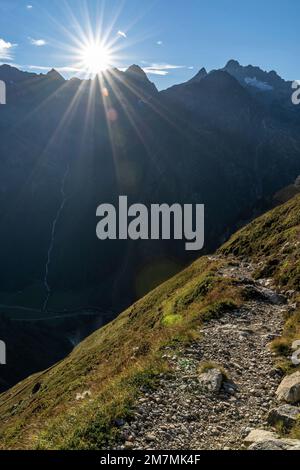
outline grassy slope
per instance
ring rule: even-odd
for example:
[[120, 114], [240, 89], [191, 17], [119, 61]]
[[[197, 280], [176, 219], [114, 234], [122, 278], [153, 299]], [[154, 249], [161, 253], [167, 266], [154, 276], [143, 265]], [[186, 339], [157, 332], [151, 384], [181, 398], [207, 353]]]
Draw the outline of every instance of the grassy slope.
[[[142, 386], [154, 386], [157, 374], [166, 368], [162, 356], [161, 347], [173, 342], [175, 350], [177, 342], [186, 341], [193, 338], [196, 328], [200, 321], [218, 315], [240, 303], [239, 291], [234, 284], [217, 276], [216, 271], [220, 263], [203, 257], [187, 269], [153, 291], [119, 316], [116, 320], [93, 334], [81, 344], [64, 360], [47, 371], [32, 376], [1, 396], [0, 401], [1, 424], [0, 429], [0, 448], [79, 448], [90, 449], [103, 447], [117, 435], [119, 429], [113, 424], [116, 418], [123, 417], [130, 413], [130, 404]], [[76, 394], [87, 390], [91, 391], [91, 396], [81, 400], [76, 400]]]
[[[93, 334], [81, 344], [64, 360], [47, 371], [28, 378], [0, 397], [0, 448], [79, 448], [88, 449], [103, 448], [119, 434], [115, 422], [117, 418], [129, 416], [132, 402], [142, 388], [155, 386], [157, 374], [167, 369], [162, 348], [171, 344], [176, 354], [177, 344], [194, 340], [199, 323], [221, 314], [226, 310], [241, 304], [242, 296], [238, 286], [232, 281], [219, 277], [216, 272], [220, 265], [229, 263], [232, 255], [250, 259], [260, 264], [258, 275], [273, 275], [278, 284], [299, 291], [300, 221], [300, 195], [286, 204], [261, 217], [236, 234], [219, 252], [225, 256], [223, 260], [211, 260], [206, 257], [201, 258], [181, 273], [160, 286], [120, 315], [116, 320]], [[295, 321], [289, 331], [290, 336], [287, 341], [299, 333], [295, 314]], [[76, 394], [89, 390], [91, 395], [82, 400], [76, 400]]]

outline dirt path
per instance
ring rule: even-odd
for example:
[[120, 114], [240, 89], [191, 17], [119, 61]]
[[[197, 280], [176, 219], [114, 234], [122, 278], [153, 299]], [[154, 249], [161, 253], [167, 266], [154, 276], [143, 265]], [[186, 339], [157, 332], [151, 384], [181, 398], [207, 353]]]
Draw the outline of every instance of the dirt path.
[[[243, 440], [252, 428], [265, 428], [267, 412], [275, 405], [275, 391], [281, 379], [280, 373], [274, 367], [272, 354], [266, 345], [280, 333], [283, 325], [283, 313], [289, 307], [283, 304], [284, 299], [268, 286], [268, 281], [255, 282], [251, 276], [253, 269], [249, 264], [242, 264], [237, 267], [227, 268], [221, 273], [225, 276], [233, 277], [249, 289], [251, 299], [240, 309], [225, 315], [220, 320], [212, 321], [200, 330], [202, 339], [186, 349], [177, 358], [171, 350], [166, 350], [166, 355], [174, 371], [174, 376], [170, 379], [162, 378], [159, 388], [153, 392], [144, 395], [139, 401], [135, 411], [135, 419], [130, 425], [126, 424], [123, 430], [125, 441], [125, 448], [144, 449], [237, 449], [243, 448]], [[235, 387], [225, 384], [217, 396], [200, 390], [197, 371], [199, 364], [204, 361], [213, 361], [225, 368]]]

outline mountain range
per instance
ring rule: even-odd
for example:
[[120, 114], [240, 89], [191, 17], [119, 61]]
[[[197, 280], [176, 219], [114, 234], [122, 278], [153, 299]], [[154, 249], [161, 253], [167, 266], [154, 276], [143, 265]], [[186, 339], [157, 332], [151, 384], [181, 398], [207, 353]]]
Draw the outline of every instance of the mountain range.
[[[93, 80], [65, 79], [53, 69], [47, 75], [24, 72], [8, 65], [0, 65], [0, 78], [7, 84], [7, 105], [0, 107], [0, 303], [1, 313], [12, 321], [11, 335], [6, 328], [7, 341], [20, 336], [19, 344], [26, 343], [20, 323], [25, 320], [42, 339], [45, 326], [52, 332], [49, 350], [56, 340], [58, 357], [44, 355], [43, 367], [47, 367], [67, 353], [93, 329], [114, 318], [116, 314], [191, 262], [200, 253], [186, 253], [183, 241], [134, 241], [127, 240], [100, 242], [96, 237], [96, 207], [104, 202], [116, 205], [119, 195], [127, 195], [130, 203], [204, 203], [206, 208], [205, 254], [213, 251], [239, 227], [272, 204], [274, 194], [294, 181], [300, 173], [299, 108], [291, 104], [291, 82], [286, 82], [274, 72], [266, 72], [254, 66], [244, 67], [232, 59], [225, 67], [208, 73], [203, 68], [191, 80], [159, 92], [140, 67], [134, 64], [124, 72], [114, 69]], [[23, 359], [29, 364], [23, 376], [41, 369], [41, 362], [36, 360], [37, 343], [31, 341], [29, 333]], [[24, 368], [15, 363], [4, 382], [6, 387], [20, 379]]]

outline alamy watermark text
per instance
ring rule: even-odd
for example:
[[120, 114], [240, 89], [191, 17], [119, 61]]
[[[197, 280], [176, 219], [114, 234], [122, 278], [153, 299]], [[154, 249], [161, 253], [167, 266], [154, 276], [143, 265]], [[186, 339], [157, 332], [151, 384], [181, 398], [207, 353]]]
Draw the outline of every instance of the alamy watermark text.
[[151, 204], [150, 210], [143, 204], [137, 203], [128, 207], [127, 196], [120, 196], [118, 210], [111, 204], [101, 204], [97, 209], [96, 216], [101, 218], [96, 227], [96, 233], [99, 240], [124, 240], [128, 239], [135, 240], [169, 240], [172, 238], [176, 240], [186, 239], [185, 247], [187, 251], [197, 251], [202, 249], [204, 245], [204, 204], [186, 204], [182, 205], [175, 203], [170, 206], [167, 204]]
[[0, 80], [0, 105], [5, 105], [6, 103], [6, 85], [4, 81]]
[[6, 345], [4, 341], [0, 340], [0, 365], [6, 365]]
[[292, 94], [292, 103], [295, 105], [299, 105], [300, 103], [300, 80], [295, 80], [292, 84], [292, 89], [295, 90]]

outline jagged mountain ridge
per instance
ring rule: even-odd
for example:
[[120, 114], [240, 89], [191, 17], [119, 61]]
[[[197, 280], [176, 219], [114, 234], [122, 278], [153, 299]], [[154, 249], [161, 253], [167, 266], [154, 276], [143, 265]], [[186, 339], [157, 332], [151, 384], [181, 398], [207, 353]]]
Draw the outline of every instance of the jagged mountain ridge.
[[[220, 70], [228, 73], [232, 76], [244, 87], [252, 93], [258, 95], [258, 98], [267, 97], [266, 102], [271, 95], [273, 101], [284, 101], [286, 106], [290, 107], [291, 103], [290, 99], [292, 91], [291, 86], [293, 81], [286, 81], [279, 76], [274, 69], [268, 72], [263, 70], [259, 67], [250, 65], [246, 66], [242, 66], [237, 60], [232, 59]], [[0, 65], [0, 79], [4, 80], [9, 86], [28, 81], [33, 80], [55, 79], [61, 82], [65, 81], [61, 74], [54, 69], [45, 74], [38, 74], [31, 72], [25, 72], [7, 64]], [[146, 74], [140, 66], [133, 64], [126, 71], [122, 72], [115, 68], [107, 71], [107, 74], [112, 74], [123, 80], [130, 79], [148, 89], [149, 94], [156, 94], [157, 90], [154, 84], [148, 78]], [[186, 84], [198, 83], [209, 74], [204, 67], [202, 67], [195, 75], [184, 84], [174, 85], [174, 89]], [[73, 78], [68, 82], [77, 82], [82, 81], [77, 78]], [[210, 73], [215, 73], [213, 69]]]
[[291, 117], [297, 121], [299, 117], [298, 107], [293, 105], [291, 98], [293, 92], [292, 85], [293, 81], [286, 81], [279, 76], [274, 69], [268, 72], [263, 70], [259, 67], [250, 65], [246, 66], [242, 66], [237, 60], [230, 60], [225, 66], [223, 70], [229, 73], [238, 80], [240, 84], [244, 87], [254, 96], [266, 106], [270, 107], [272, 109], [272, 113], [277, 113], [282, 116], [287, 112], [286, 118]]
[[[229, 60], [223, 69], [232, 75], [239, 80], [241, 84], [250, 86], [254, 86], [262, 91], [266, 91], [287, 89], [287, 87], [291, 88], [291, 82], [289, 81], [287, 82], [283, 79], [273, 70], [268, 72], [264, 71], [259, 67], [250, 65], [246, 66], [242, 66], [238, 61], [234, 60]], [[250, 80], [253, 79], [253, 82]]]

